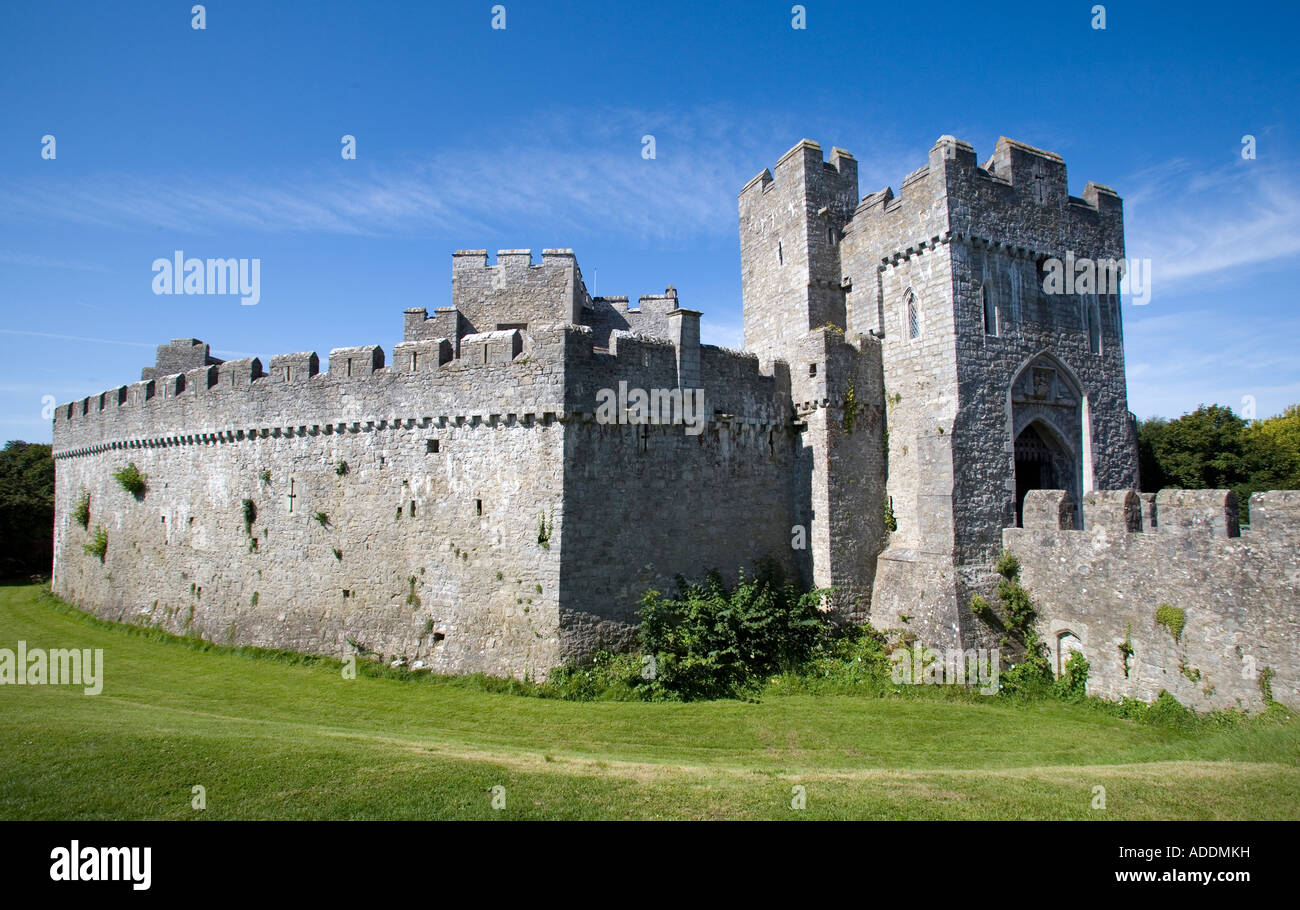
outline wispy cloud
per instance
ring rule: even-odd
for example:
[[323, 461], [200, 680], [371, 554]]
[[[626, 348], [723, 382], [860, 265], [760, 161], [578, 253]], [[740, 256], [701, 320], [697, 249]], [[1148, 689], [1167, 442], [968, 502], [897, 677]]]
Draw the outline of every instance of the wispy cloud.
[[107, 344], [149, 348], [156, 348], [158, 344], [152, 343], [61, 334], [7, 329], [0, 329], [0, 334], [44, 338], [59, 340], [84, 342], [98, 344]]
[[[1297, 375], [1292, 340], [1300, 335], [1300, 317], [1272, 319], [1267, 333], [1261, 333], [1257, 322], [1225, 319], [1221, 310], [1195, 309], [1164, 315], [1135, 317], [1129, 312], [1125, 328], [1130, 408], [1141, 417], [1157, 414], [1175, 417], [1201, 404], [1217, 403], [1240, 411], [1245, 395], [1256, 399], [1258, 416], [1265, 417], [1300, 399], [1300, 379]], [[1205, 344], [1212, 336], [1214, 344]]]
[[100, 265], [80, 260], [74, 261], [54, 258], [8, 249], [0, 249], [0, 262], [22, 266], [28, 266], [41, 269], [67, 269], [108, 273], [110, 269]]
[[[119, 229], [222, 230], [240, 228], [278, 232], [322, 232], [373, 234], [436, 228], [516, 230], [533, 222], [583, 235], [613, 231], [657, 240], [734, 231], [735, 197], [770, 129], [798, 132], [723, 109], [695, 109], [688, 112], [609, 111], [598, 114], [555, 113], [520, 124], [511, 133], [400, 162], [367, 163], [364, 144], [359, 159], [304, 173], [277, 173], [259, 176], [114, 173], [42, 182], [0, 181], [0, 209], [13, 219], [52, 219]], [[642, 135], [654, 135], [656, 158], [642, 158]]]
[[1208, 283], [1230, 279], [1234, 271], [1300, 258], [1300, 183], [1289, 168], [1244, 159], [1212, 170], [1180, 158], [1137, 174], [1128, 180], [1125, 198], [1128, 256], [1151, 259], [1155, 292], [1159, 293], [1197, 281]]
[[[634, 240], [670, 241], [728, 234], [735, 231], [736, 195], [740, 187], [807, 131], [808, 125], [791, 115], [753, 113], [722, 106], [701, 106], [683, 110], [554, 111], [522, 120], [497, 135], [468, 139], [428, 155], [386, 160], [369, 159], [363, 142], [358, 159], [308, 171], [246, 175], [177, 172], [109, 173], [47, 181], [0, 180], [0, 208], [5, 222], [54, 220], [124, 230], [319, 232], [379, 235], [441, 229], [459, 232], [518, 232], [534, 225], [580, 237], [616, 233]], [[923, 150], [899, 151], [874, 138], [871, 148], [857, 149], [863, 193], [899, 181], [926, 158]], [[655, 159], [642, 158], [644, 135], [655, 137]]]

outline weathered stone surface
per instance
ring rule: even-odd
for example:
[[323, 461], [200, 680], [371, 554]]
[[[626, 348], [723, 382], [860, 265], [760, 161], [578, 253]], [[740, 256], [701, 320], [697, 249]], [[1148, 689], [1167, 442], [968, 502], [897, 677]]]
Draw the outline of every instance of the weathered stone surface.
[[1026, 529], [1047, 530], [1073, 529], [1074, 506], [1067, 492], [1059, 490], [1035, 490], [1028, 493], [1025, 500], [1023, 510], [1023, 525]]
[[[1231, 492], [1173, 491], [1138, 496], [1134, 420], [1128, 411], [1118, 291], [1046, 292], [1047, 262], [1124, 257], [1122, 205], [1116, 193], [1095, 183], [1071, 197], [1061, 157], [1005, 138], [981, 167], [970, 144], [945, 135], [901, 185], [858, 198], [857, 160], [804, 139], [739, 192], [745, 352], [700, 344], [700, 311], [682, 308], [675, 288], [638, 298], [590, 296], [572, 250], [545, 250], [536, 265], [527, 249], [453, 254], [451, 306], [407, 309], [390, 365], [378, 344], [332, 350], [325, 371], [312, 351], [219, 362], [197, 338], [164, 344], [140, 380], [57, 408], [55, 591], [113, 618], [130, 616], [217, 639], [346, 654], [357, 645], [439, 670], [543, 676], [559, 662], [632, 640], [641, 595], [715, 568], [728, 576], [770, 554], [806, 585], [833, 588], [838, 617], [905, 631], [932, 646], [996, 646], [998, 636], [969, 610], [972, 594], [993, 594], [993, 563], [1004, 543], [1018, 552], [1049, 624], [1063, 624], [1095, 661], [1097, 691], [1153, 695], [1180, 661], [1193, 661], [1216, 682], [1180, 691], [1197, 704], [1248, 704], [1251, 686], [1225, 678], [1233, 654], [1276, 669], [1275, 692], [1295, 692], [1295, 554], [1300, 502], [1292, 492], [1256, 494], [1251, 535], [1240, 539]], [[698, 419], [636, 422], [625, 400], [614, 423], [599, 415], [602, 395], [641, 389], [664, 403], [702, 389]], [[1144, 621], [1149, 600], [1184, 604], [1208, 643], [1171, 652]], [[1141, 640], [1142, 671], [1116, 677], [1120, 621]], [[138, 500], [113, 483], [111, 472], [132, 460], [150, 479]], [[103, 564], [81, 548], [101, 524], [110, 536]], [[91, 495], [91, 529], [71, 519], [82, 491]], [[246, 529], [244, 500], [257, 512]]]
[[[1089, 692], [1111, 698], [1128, 696], [1151, 701], [1162, 689], [1197, 709], [1226, 708], [1257, 710], [1263, 706], [1263, 682], [1267, 676], [1275, 700], [1300, 705], [1300, 565], [1295, 558], [1300, 537], [1295, 528], [1258, 528], [1232, 538], [1223, 533], [1224, 491], [1161, 491], [1160, 528], [1139, 533], [1116, 531], [1129, 517], [1128, 497], [1106, 497], [1113, 514], [1086, 531], [1006, 528], [1005, 545], [1021, 562], [1021, 581], [1029, 589], [1039, 616], [1039, 629], [1052, 651], [1054, 666], [1061, 660], [1060, 639], [1070, 635], [1090, 663]], [[1185, 623], [1178, 640], [1155, 616], [1162, 604], [1183, 611]], [[1166, 499], [1174, 500], [1201, 520], [1166, 527]], [[1259, 494], [1265, 502], [1285, 502], [1294, 495], [1291, 491]], [[1121, 649], [1126, 641], [1133, 651], [1127, 662]]]

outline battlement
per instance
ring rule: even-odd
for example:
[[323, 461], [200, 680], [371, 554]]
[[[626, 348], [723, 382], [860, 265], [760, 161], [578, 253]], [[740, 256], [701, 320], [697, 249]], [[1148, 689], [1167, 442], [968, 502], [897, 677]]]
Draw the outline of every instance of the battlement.
[[813, 140], [802, 139], [780, 157], [773, 169], [765, 169], [745, 184], [739, 194], [742, 199], [771, 191], [774, 185], [791, 180], [796, 190], [813, 189], [818, 183], [834, 192], [850, 188], [856, 196], [858, 172], [856, 160], [852, 154], [841, 148], [833, 147], [828, 160], [823, 160], [822, 146]]
[[[464, 335], [511, 328], [528, 328], [546, 324], [578, 323], [582, 308], [590, 299], [573, 251], [566, 249], [543, 250], [540, 263], [533, 263], [531, 250], [498, 250], [496, 264], [489, 264], [486, 250], [461, 250], [453, 254], [451, 309], [459, 315], [454, 326], [439, 325], [434, 330], [439, 336], [460, 338]], [[407, 340], [418, 340], [408, 335]]]
[[172, 339], [168, 344], [158, 346], [156, 366], [143, 368], [141, 378], [147, 380], [171, 373], [181, 373], [196, 367], [222, 364], [221, 360], [211, 356], [208, 345], [195, 338]]
[[1062, 256], [1069, 250], [1081, 256], [1123, 258], [1122, 200], [1111, 187], [1089, 181], [1080, 197], [1068, 194], [1066, 165], [1062, 156], [1003, 136], [983, 166], [979, 165], [972, 145], [946, 134], [930, 150], [928, 163], [905, 176], [898, 195], [889, 186], [865, 196], [854, 210], [852, 224], [845, 228], [846, 241], [869, 249], [879, 262], [916, 247], [918, 241], [946, 242], [949, 238], [974, 239], [1026, 249], [1033, 256]]
[[[1068, 493], [1061, 490], [1031, 490], [1026, 495], [1023, 507], [1023, 530], [1077, 533], [1138, 534], [1161, 534], [1165, 536], [1235, 538], [1242, 537], [1238, 521], [1239, 505], [1232, 490], [1190, 490], [1165, 488], [1148, 500], [1149, 494], [1139, 494], [1132, 490], [1089, 492], [1082, 498], [1084, 531], [1075, 531], [1073, 504]], [[1253, 525], [1252, 537], [1266, 532], [1291, 534], [1300, 530], [1300, 491], [1272, 491], [1254, 494], [1251, 499], [1252, 512], [1258, 505], [1262, 521]]]
[[[159, 347], [159, 365], [145, 369], [150, 378], [57, 407], [54, 419], [55, 446], [60, 454], [131, 438], [169, 438], [264, 422], [268, 415], [308, 415], [288, 418], [295, 425], [320, 426], [336, 422], [330, 414], [381, 414], [398, 403], [415, 404], [426, 416], [589, 411], [596, 388], [582, 381], [594, 368], [606, 386], [621, 379], [648, 388], [696, 388], [705, 383], [728, 413], [756, 416], [771, 424], [787, 418], [770, 375], [761, 374], [754, 356], [699, 345], [699, 312], [678, 307], [676, 291], [670, 287], [666, 293], [642, 296], [640, 310], [622, 308], [629, 316], [653, 316], [654, 334], [614, 329], [603, 339], [589, 326], [564, 323], [466, 333], [458, 337], [418, 337], [457, 311], [442, 308], [432, 320], [422, 307], [404, 313], [406, 339], [394, 346], [391, 366], [379, 344], [342, 347], [330, 350], [324, 372], [317, 352], [305, 351], [272, 355], [264, 371], [262, 358], [248, 357], [163, 373], [168, 365], [176, 365], [178, 348], [190, 361], [207, 360], [207, 345], [192, 338]], [[462, 374], [471, 370], [479, 373], [468, 388]]]
[[1197, 710], [1224, 708], [1253, 710], [1262, 707], [1259, 675], [1267, 667], [1273, 668], [1272, 697], [1291, 704], [1300, 694], [1300, 635], [1295, 621], [1300, 592], [1293, 561], [1300, 538], [1300, 491], [1267, 491], [1251, 496], [1252, 529], [1238, 530], [1236, 497], [1230, 490], [1163, 490], [1153, 498], [1129, 490], [1088, 493], [1083, 499], [1084, 530], [1073, 530], [1073, 508], [1065, 491], [1036, 489], [1025, 496], [1022, 527], [1003, 531], [1004, 546], [1020, 560], [1020, 579], [1032, 596], [1039, 629], [1058, 674], [1071, 649], [1081, 651], [1091, 664], [1087, 691], [1109, 698], [1132, 697], [1150, 701], [1163, 689]]
[[662, 294], [641, 295], [637, 307], [631, 307], [627, 296], [606, 296], [591, 298], [584, 304], [580, 316], [580, 323], [593, 328], [597, 347], [608, 347], [613, 332], [620, 331], [666, 338], [670, 337], [669, 313], [677, 309], [679, 305], [676, 289], [671, 286]]

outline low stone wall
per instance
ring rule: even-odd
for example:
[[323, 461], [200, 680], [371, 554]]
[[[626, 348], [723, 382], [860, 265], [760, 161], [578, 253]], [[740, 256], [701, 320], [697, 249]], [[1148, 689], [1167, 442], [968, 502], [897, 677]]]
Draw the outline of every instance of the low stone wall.
[[1257, 493], [1251, 499], [1252, 528], [1238, 531], [1236, 496], [1227, 490], [1163, 490], [1153, 501], [1130, 491], [1089, 493], [1083, 500], [1085, 532], [1070, 528], [1072, 509], [1063, 491], [1031, 491], [1026, 498], [1023, 527], [1004, 530], [1004, 546], [1021, 561], [1021, 581], [1030, 591], [1039, 616], [1038, 627], [1051, 652], [1053, 667], [1058, 673], [1073, 649], [1081, 650], [1090, 663], [1089, 693], [1112, 699], [1127, 695], [1149, 701], [1164, 690], [1198, 710], [1233, 708], [1255, 711], [1264, 707], [1266, 689], [1281, 703], [1300, 707], [1300, 562], [1296, 555], [1300, 532], [1300, 490]]

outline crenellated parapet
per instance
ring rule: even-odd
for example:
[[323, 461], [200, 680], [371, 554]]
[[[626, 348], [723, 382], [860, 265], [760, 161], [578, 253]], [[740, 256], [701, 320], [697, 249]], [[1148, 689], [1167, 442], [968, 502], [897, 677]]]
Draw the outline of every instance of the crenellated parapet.
[[1070, 251], [1079, 257], [1124, 257], [1122, 200], [1110, 187], [1089, 181], [1079, 198], [1068, 193], [1065, 161], [1058, 155], [1003, 136], [990, 157], [981, 167], [971, 145], [952, 136], [942, 136], [930, 150], [928, 163], [904, 177], [897, 195], [889, 186], [863, 197], [844, 233], [855, 251], [868, 250], [880, 266], [952, 239], [987, 246], [1032, 259], [1063, 257]]
[[1243, 532], [1238, 526], [1236, 497], [1230, 490], [1164, 490], [1147, 501], [1133, 491], [1099, 491], [1085, 495], [1083, 513], [1086, 530], [1074, 530], [1072, 506], [1064, 490], [1034, 490], [1025, 496], [1024, 527], [1004, 530], [1004, 547], [1019, 559], [1021, 582], [1029, 589], [1038, 618], [1037, 625], [1058, 673], [1072, 650], [1081, 651], [1090, 663], [1089, 692], [1109, 698], [1134, 697], [1148, 701], [1164, 690], [1197, 709], [1226, 708], [1257, 710], [1264, 706], [1264, 680], [1276, 700], [1293, 704], [1300, 701], [1300, 580], [1293, 557], [1300, 543], [1300, 493], [1289, 491], [1258, 492], [1251, 497], [1252, 528]]

